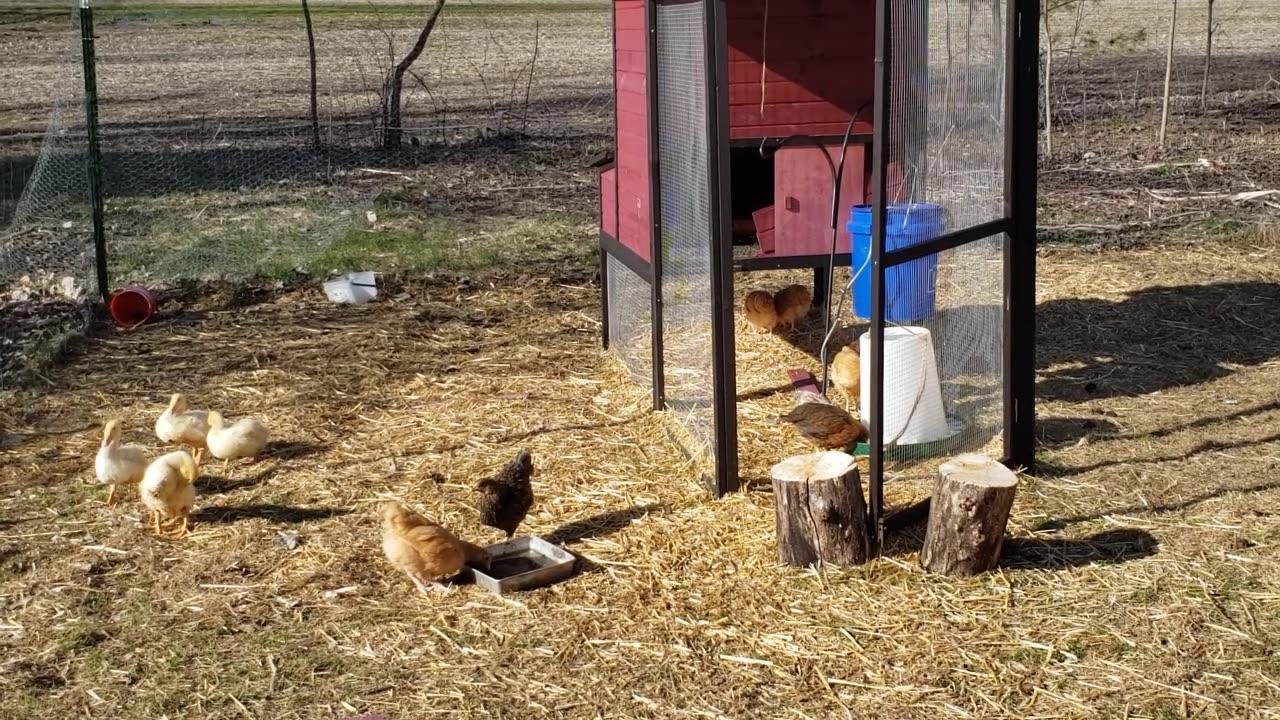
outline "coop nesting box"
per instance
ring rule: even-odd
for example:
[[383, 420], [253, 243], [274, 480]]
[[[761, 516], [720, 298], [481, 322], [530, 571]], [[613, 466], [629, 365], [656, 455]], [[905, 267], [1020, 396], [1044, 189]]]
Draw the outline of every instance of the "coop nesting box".
[[[967, 428], [960, 445], [985, 446], [1000, 440], [1008, 461], [1029, 466], [1032, 446], [1038, 0], [975, 0], [969, 4], [929, 0], [614, 0], [615, 153], [599, 175], [604, 341], [673, 420], [673, 437], [706, 468], [706, 483], [719, 495], [738, 484], [734, 273], [813, 267], [816, 303], [828, 302], [827, 268], [851, 263], [851, 212], [856, 205], [870, 204], [871, 226], [861, 260], [868, 279], [869, 395], [863, 415], [870, 427], [870, 516], [879, 531], [882, 517], [881, 485], [885, 464], [885, 395], [906, 391], [886, 385], [885, 351], [886, 287], [891, 270], [922, 259], [936, 271], [929, 315], [912, 319], [931, 332], [942, 402]], [[937, 228], [906, 243], [886, 244], [886, 207], [936, 207]]]

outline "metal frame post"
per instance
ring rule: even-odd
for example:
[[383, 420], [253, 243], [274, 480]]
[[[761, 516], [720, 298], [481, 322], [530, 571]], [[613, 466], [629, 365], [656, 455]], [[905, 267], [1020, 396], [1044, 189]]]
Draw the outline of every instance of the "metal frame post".
[[[601, 347], [606, 350], [610, 349], [609, 300], [608, 271], [609, 254], [603, 241], [604, 231], [604, 198], [600, 197], [600, 216], [602, 242], [599, 244], [600, 262], [599, 274], [601, 305]], [[611, 81], [616, 97], [617, 69], [617, 24], [615, 3], [610, 2], [610, 49]], [[598, 176], [597, 190], [599, 193], [604, 173], [610, 165], [616, 167], [618, 152], [616, 130], [613, 137], [613, 162], [605, 165]], [[621, 224], [618, 212], [618, 193], [615, 170], [614, 203], [614, 213], [615, 223]], [[616, 126], [617, 112], [615, 104], [614, 113]], [[615, 235], [621, 234], [615, 227]]]
[[876, 0], [876, 29], [873, 144], [871, 260], [872, 280], [872, 316], [869, 330], [871, 338], [870, 379], [871, 386], [868, 424], [869, 438], [868, 517], [871, 555], [878, 555], [883, 542], [883, 483], [884, 461], [883, 435], [884, 414], [883, 399], [884, 369], [883, 344], [885, 324], [885, 250], [888, 153], [887, 140], [891, 104], [887, 95], [889, 87], [891, 48], [889, 0]]
[[1031, 470], [1034, 464], [1035, 380], [1035, 314], [1038, 139], [1038, 65], [1040, 0], [1007, 0], [1006, 35], [1006, 114], [1005, 209], [1011, 228], [1004, 244], [1004, 366], [1004, 439], [1006, 464]]
[[648, 104], [648, 145], [650, 168], [649, 196], [651, 238], [650, 255], [651, 277], [651, 323], [652, 384], [653, 406], [656, 411], [666, 410], [665, 377], [663, 341], [663, 294], [662, 281], [663, 257], [661, 202], [660, 192], [659, 105], [657, 85], [657, 0], [645, 0], [646, 48], [646, 92]]
[[81, 36], [82, 63], [85, 95], [84, 104], [86, 125], [88, 186], [91, 205], [91, 218], [95, 255], [96, 277], [99, 293], [104, 304], [109, 301], [109, 286], [105, 234], [103, 184], [103, 165], [99, 138], [98, 97], [96, 79], [96, 59], [92, 0], [80, 0], [79, 13]]
[[608, 265], [609, 254], [604, 248], [602, 243], [599, 247], [599, 274], [601, 309], [601, 339], [602, 349], [606, 350], [610, 348], [609, 300]]
[[733, 255], [730, 187], [726, 179], [730, 177], [729, 159], [727, 33], [725, 0], [704, 0], [704, 37], [705, 43], [708, 175], [710, 268], [711, 272], [713, 368], [716, 475], [714, 493], [718, 497], [738, 489], [736, 355], [735, 345]]

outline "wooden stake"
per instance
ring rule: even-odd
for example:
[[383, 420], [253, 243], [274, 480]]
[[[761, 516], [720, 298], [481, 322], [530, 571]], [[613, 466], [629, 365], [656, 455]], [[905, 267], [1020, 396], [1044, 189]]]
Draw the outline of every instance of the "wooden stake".
[[983, 455], [965, 454], [942, 463], [934, 486], [931, 509], [920, 563], [927, 571], [954, 576], [976, 575], [994, 568], [999, 558], [1008, 518], [1016, 492], [1017, 475], [1003, 465]]
[[799, 566], [826, 563], [841, 565], [863, 564], [867, 561], [869, 544], [866, 507], [855, 458], [843, 452], [829, 451], [786, 458], [771, 469], [775, 502], [779, 560], [784, 563]]

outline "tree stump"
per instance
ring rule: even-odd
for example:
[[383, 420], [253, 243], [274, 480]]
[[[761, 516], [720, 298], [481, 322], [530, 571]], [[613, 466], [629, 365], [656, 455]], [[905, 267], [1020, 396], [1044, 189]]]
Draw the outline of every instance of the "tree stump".
[[867, 511], [855, 458], [843, 452], [828, 451], [787, 458], [775, 465], [771, 471], [775, 501], [779, 561], [800, 567], [823, 562], [841, 565], [864, 564], [868, 558]]
[[921, 565], [930, 572], [956, 576], [975, 575], [993, 569], [998, 560], [1018, 480], [1016, 474], [998, 462], [983, 455], [965, 453], [940, 465], [934, 488], [924, 544], [920, 557]]

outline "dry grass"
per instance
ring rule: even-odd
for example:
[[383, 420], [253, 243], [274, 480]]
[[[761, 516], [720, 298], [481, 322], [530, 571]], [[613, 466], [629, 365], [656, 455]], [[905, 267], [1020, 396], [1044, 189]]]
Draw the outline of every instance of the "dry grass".
[[[1280, 337], [1263, 319], [1276, 308], [1280, 250], [1274, 244], [1171, 251], [1054, 250], [1041, 263], [1043, 475], [1024, 480], [1002, 570], [970, 581], [926, 577], [914, 564], [919, 529], [893, 539], [890, 555], [865, 567], [820, 573], [776, 566], [768, 488], [713, 501], [614, 361], [597, 349], [596, 291], [581, 277], [495, 275], [462, 287], [447, 279], [406, 281], [390, 289], [388, 300], [360, 310], [331, 307], [312, 288], [273, 296], [241, 291], [189, 297], [181, 313], [136, 333], [106, 335], [51, 377], [53, 386], [4, 395], [0, 487], [0, 687], [13, 717], [345, 717], [362, 713], [515, 717], [1277, 717], [1280, 668], [1271, 653], [1280, 625], [1275, 471], [1280, 460]], [[466, 586], [440, 598], [422, 598], [379, 558], [373, 506], [383, 496], [403, 498], [476, 540], [495, 536], [477, 526], [466, 488], [521, 446], [531, 447], [540, 468], [534, 488], [541, 499], [525, 529], [565, 542], [584, 558], [585, 572], [558, 586], [503, 600]], [[181, 544], [149, 538], [136, 505], [105, 509], [100, 489], [84, 484], [98, 422], [119, 415], [142, 443], [165, 394], [179, 388], [203, 404], [265, 416], [281, 438], [273, 456], [226, 479], [212, 467], [201, 480], [196, 536]], [[276, 544], [276, 531], [298, 532], [304, 544], [291, 553]], [[745, 417], [743, 434], [762, 439], [777, 431]], [[785, 435], [778, 454], [799, 448]], [[763, 475], [751, 459], [743, 475]]]
[[[331, 307], [314, 287], [271, 292], [216, 287], [174, 297], [164, 323], [92, 340], [37, 388], [0, 391], [0, 713], [17, 717], [347, 718], [354, 715], [499, 717], [1280, 718], [1280, 574], [1277, 569], [1280, 444], [1280, 237], [1269, 209], [1234, 207], [1247, 223], [1146, 228], [1133, 248], [1051, 246], [1042, 253], [1040, 293], [1040, 475], [1023, 479], [1001, 570], [969, 581], [927, 577], [916, 567], [919, 527], [891, 538], [888, 556], [861, 568], [817, 572], [777, 566], [766, 468], [804, 443], [766, 420], [790, 399], [764, 392], [741, 403], [742, 473], [751, 490], [716, 502], [705, 496], [694, 467], [668, 442], [665, 422], [598, 344], [598, 288], [575, 272], [491, 273], [465, 284], [446, 277], [396, 280], [378, 304], [358, 309]], [[1146, 115], [1079, 122], [1044, 182], [1049, 223], [1136, 221], [1180, 211], [1155, 204], [1147, 190], [1274, 188], [1274, 120], [1242, 114], [1186, 120], [1175, 151], [1153, 154]], [[583, 573], [557, 586], [502, 600], [466, 586], [445, 597], [422, 598], [380, 559], [374, 507], [382, 497], [399, 497], [477, 541], [497, 538], [477, 524], [467, 487], [524, 446], [536, 456], [539, 503], [524, 529], [565, 543], [583, 558]], [[108, 510], [101, 490], [86, 483], [97, 427], [109, 416], [125, 419], [129, 441], [151, 443], [149, 428], [168, 393], [178, 388], [202, 404], [267, 418], [280, 439], [268, 458], [225, 477], [215, 465], [201, 478], [196, 535], [182, 544], [150, 538], [134, 500]], [[749, 336], [740, 324], [740, 392], [759, 393], [786, 381], [780, 367], [816, 368], [812, 326], [792, 338]], [[544, 23], [552, 84], [574, 98], [594, 92], [605, 53], [580, 38], [604, 13], [583, 13], [570, 28]], [[55, 96], [45, 74], [23, 70], [17, 96], [4, 105], [10, 127], [39, 126], [22, 98]], [[269, 113], [295, 88], [299, 65], [287, 77], [266, 73], [244, 105]], [[173, 43], [121, 22], [104, 43], [161, 56]], [[1134, 172], [1155, 160], [1191, 161], [1204, 155], [1227, 163], [1223, 176], [1181, 166]], [[490, 34], [461, 17], [440, 52], [455, 52]], [[262, 22], [263, 53], [294, 52], [295, 33]], [[918, 495], [920, 479], [889, 486], [891, 502]], [[130, 112], [145, 111], [147, 97], [116, 87]], [[302, 536], [297, 551], [277, 545], [278, 531]], [[528, 32], [505, 19], [491, 21], [516, 37]], [[223, 37], [216, 28], [196, 27], [191, 38]], [[1131, 82], [1127, 67], [1110, 73], [1116, 86]], [[443, 78], [460, 96], [465, 79]], [[459, 166], [459, 188], [476, 182]]]

